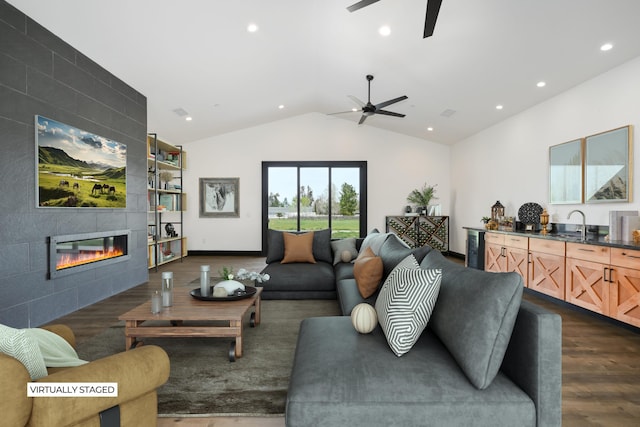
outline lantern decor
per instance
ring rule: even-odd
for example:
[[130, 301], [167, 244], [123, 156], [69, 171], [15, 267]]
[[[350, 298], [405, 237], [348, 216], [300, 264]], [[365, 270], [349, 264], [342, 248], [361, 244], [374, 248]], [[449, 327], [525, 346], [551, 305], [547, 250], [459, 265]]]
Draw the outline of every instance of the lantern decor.
[[361, 303], [356, 305], [353, 309], [351, 313], [351, 320], [354, 327], [359, 333], [363, 334], [367, 334], [373, 331], [377, 325], [377, 314], [374, 307], [369, 304], [365, 303]]
[[491, 219], [495, 221], [499, 222], [500, 218], [504, 216], [504, 212], [505, 208], [504, 207], [500, 202], [499, 199], [491, 208]]

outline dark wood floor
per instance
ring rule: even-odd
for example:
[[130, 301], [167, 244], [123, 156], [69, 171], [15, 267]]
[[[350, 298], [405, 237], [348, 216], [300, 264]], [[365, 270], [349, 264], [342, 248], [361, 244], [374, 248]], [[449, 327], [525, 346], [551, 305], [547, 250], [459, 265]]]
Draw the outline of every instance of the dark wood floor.
[[[640, 426], [640, 333], [603, 320], [593, 315], [541, 298], [537, 294], [527, 293], [525, 298], [561, 315], [563, 320], [563, 426]], [[117, 316], [147, 300], [152, 290], [159, 288], [161, 271], [174, 271], [176, 286], [194, 286], [188, 283], [199, 277], [199, 265], [210, 264], [213, 273], [223, 266], [243, 267], [253, 271], [260, 271], [264, 265], [264, 258], [254, 257], [213, 257], [189, 256], [182, 262], [178, 261], [162, 266], [158, 272], [150, 271], [149, 282], [63, 317], [51, 323], [65, 323], [73, 329], [79, 342], [93, 336], [118, 321]], [[251, 419], [216, 417], [207, 419], [189, 419], [189, 426], [225, 425], [244, 426], [255, 425]], [[163, 427], [181, 420], [159, 420]], [[276, 424], [285, 425], [281, 418]]]

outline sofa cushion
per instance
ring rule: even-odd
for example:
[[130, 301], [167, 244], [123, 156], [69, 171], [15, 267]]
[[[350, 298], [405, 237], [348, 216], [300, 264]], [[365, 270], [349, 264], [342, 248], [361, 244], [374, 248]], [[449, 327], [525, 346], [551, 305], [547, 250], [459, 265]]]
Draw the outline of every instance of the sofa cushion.
[[374, 294], [380, 285], [383, 269], [382, 259], [374, 254], [371, 248], [369, 246], [357, 256], [353, 268], [353, 274], [359, 291], [363, 298], [367, 298]]
[[506, 349], [509, 343], [522, 298], [523, 284], [521, 276], [516, 273], [494, 273], [468, 268], [448, 260], [438, 251], [430, 251], [421, 263], [422, 268], [442, 268], [442, 281], [439, 295], [431, 318], [430, 327], [451, 353], [474, 386], [480, 389], [486, 389], [493, 381], [502, 363]]
[[270, 275], [270, 280], [257, 285], [264, 288], [263, 294], [274, 291], [282, 292], [297, 291], [297, 292], [310, 293], [317, 291], [335, 291], [336, 287], [334, 269], [330, 263], [318, 262], [314, 264], [310, 263], [297, 263], [283, 264], [276, 262], [267, 265], [261, 273]]
[[[333, 259], [330, 243], [331, 232], [328, 228], [324, 230], [318, 230], [314, 232], [313, 243], [312, 249], [314, 258], [317, 261], [322, 261], [332, 263]], [[268, 229], [267, 232], [267, 250], [266, 263], [278, 262], [282, 260], [284, 256], [284, 242], [283, 231]], [[291, 232], [291, 234], [303, 234], [306, 232]]]
[[316, 261], [313, 255], [312, 249], [314, 232], [299, 234], [283, 233], [284, 247], [284, 256], [281, 262], [281, 264], [302, 262], [315, 263]]
[[380, 325], [387, 339], [388, 344], [396, 356], [402, 356], [410, 350], [416, 342], [427, 325], [438, 296], [442, 274], [441, 269], [421, 269], [414, 256], [410, 255], [397, 265], [386, 280], [381, 289], [375, 305]]
[[341, 313], [346, 316], [350, 316], [351, 312], [356, 305], [363, 302], [366, 302], [374, 306], [377, 298], [377, 293], [367, 298], [363, 298], [358, 289], [354, 278], [345, 278], [336, 282], [336, 286], [338, 301], [340, 305]]
[[36, 339], [28, 334], [25, 329], [16, 329], [0, 324], [0, 352], [12, 357], [21, 362], [27, 370], [32, 380], [36, 380], [48, 375], [44, 359]]
[[382, 259], [384, 268], [383, 281], [384, 281], [395, 267], [408, 256], [413, 254], [419, 264], [431, 249], [429, 246], [425, 246], [417, 248], [411, 249], [395, 235], [390, 235], [383, 243], [378, 254]]
[[358, 251], [356, 248], [356, 238], [344, 238], [331, 241], [330, 245], [333, 252], [333, 264], [334, 266], [341, 262], [348, 262], [344, 260], [343, 261], [342, 256], [343, 252], [347, 252], [351, 255], [351, 260], [355, 259], [358, 255]]
[[306, 318], [301, 324], [287, 396], [286, 417], [288, 427], [329, 426], [367, 427], [372, 426], [423, 426], [427, 425], [448, 426], [536, 426], [536, 410], [530, 398], [503, 373], [499, 373], [490, 388], [480, 391], [471, 384], [441, 342], [429, 329], [425, 330], [410, 352], [399, 358], [390, 352], [380, 327], [367, 335], [360, 334], [352, 327], [350, 316]]

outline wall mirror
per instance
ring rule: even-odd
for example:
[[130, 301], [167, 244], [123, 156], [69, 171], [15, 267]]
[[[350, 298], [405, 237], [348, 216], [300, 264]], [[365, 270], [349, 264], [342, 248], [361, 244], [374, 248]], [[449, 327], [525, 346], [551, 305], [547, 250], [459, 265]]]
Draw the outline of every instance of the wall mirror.
[[585, 164], [584, 175], [585, 179], [584, 194], [585, 203], [620, 202], [631, 202], [632, 173], [630, 160], [632, 151], [631, 125], [589, 136], [585, 138]]
[[583, 202], [583, 139], [577, 139], [565, 143], [553, 146], [549, 148], [549, 162], [550, 166], [549, 175], [549, 204], [578, 204]]

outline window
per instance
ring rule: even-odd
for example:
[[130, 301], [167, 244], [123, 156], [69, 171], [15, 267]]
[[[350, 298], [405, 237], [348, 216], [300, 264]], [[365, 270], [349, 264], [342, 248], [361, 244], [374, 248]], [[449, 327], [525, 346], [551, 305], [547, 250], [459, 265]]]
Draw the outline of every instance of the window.
[[325, 162], [262, 162], [263, 228], [262, 250], [266, 252], [266, 235], [268, 229], [288, 231], [308, 231], [326, 229], [332, 229], [332, 238], [357, 237], [366, 235], [366, 195], [367, 163], [363, 161], [329, 161]]

